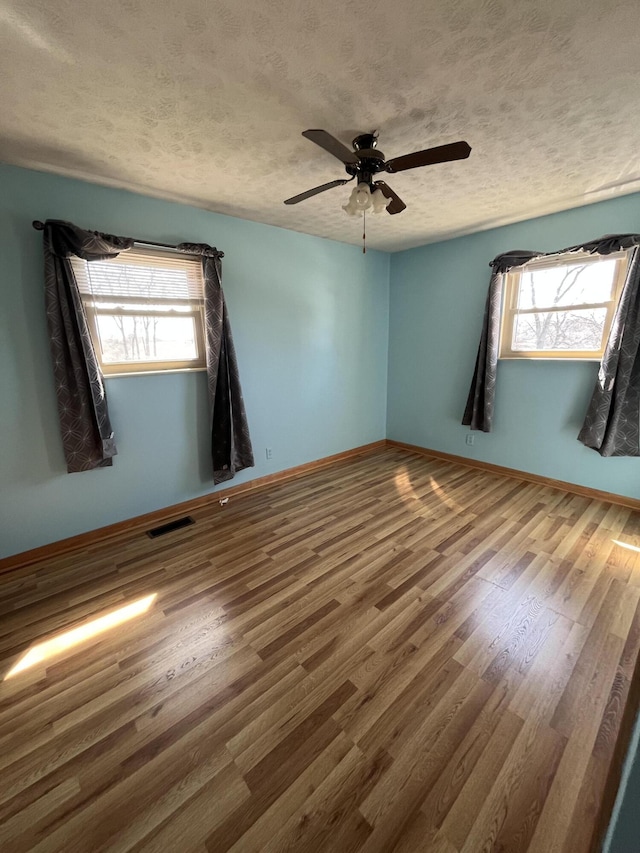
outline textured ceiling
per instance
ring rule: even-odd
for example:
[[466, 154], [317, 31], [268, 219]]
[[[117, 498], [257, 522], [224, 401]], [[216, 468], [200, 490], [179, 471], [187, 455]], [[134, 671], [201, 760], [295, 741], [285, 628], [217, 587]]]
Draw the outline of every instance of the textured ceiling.
[[282, 199], [345, 174], [340, 163], [299, 135], [305, 128], [325, 128], [347, 143], [358, 131], [380, 130], [379, 146], [388, 157], [465, 138], [474, 149], [469, 160], [389, 176], [389, 183], [409, 205], [404, 213], [367, 218], [368, 245], [391, 251], [640, 190], [640, 150], [637, 120], [640, 113], [640, 18], [637, 0], [371, 0], [365, 4], [332, 0], [160, 0], [0, 0], [0, 160], [189, 202], [216, 211], [356, 244], [361, 240], [361, 222], [342, 213], [351, 187], [338, 188], [294, 206], [283, 206]]

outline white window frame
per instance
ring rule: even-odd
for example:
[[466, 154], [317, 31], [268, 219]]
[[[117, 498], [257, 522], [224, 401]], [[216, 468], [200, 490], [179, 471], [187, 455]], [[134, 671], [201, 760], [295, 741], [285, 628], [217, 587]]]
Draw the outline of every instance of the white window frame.
[[[499, 359], [538, 359], [587, 360], [600, 361], [604, 353], [616, 309], [626, 276], [629, 262], [629, 251], [621, 251], [607, 255], [595, 255], [583, 252], [565, 253], [533, 260], [519, 267], [513, 268], [505, 274], [502, 304], [499, 355]], [[596, 303], [585, 303], [548, 307], [518, 308], [518, 302], [522, 273], [538, 269], [545, 269], [572, 264], [593, 264], [612, 259], [617, 262], [610, 301]], [[543, 313], [576, 310], [587, 310], [595, 308], [606, 308], [607, 312], [603, 329], [602, 346], [598, 351], [588, 350], [512, 350], [513, 336], [516, 317], [521, 314]]]
[[[99, 367], [105, 377], [127, 376], [127, 375], [206, 370], [204, 299], [156, 299], [156, 303], [163, 302], [177, 306], [191, 306], [191, 311], [145, 311], [128, 309], [127, 305], [139, 305], [144, 301], [137, 297], [115, 296], [110, 300], [105, 297], [98, 301], [90, 293], [80, 291], [81, 298]], [[179, 360], [146, 360], [111, 362], [104, 362], [97, 318], [102, 314], [107, 315], [165, 317], [193, 318], [195, 333], [196, 358]], [[136, 252], [148, 255], [151, 260], [161, 260], [169, 254], [174, 264], [178, 260], [183, 260], [187, 263], [192, 262], [196, 256], [162, 249], [150, 249], [143, 245], [135, 245]], [[100, 307], [99, 301], [115, 303], [119, 306], [117, 310]], [[72, 258], [72, 265], [85, 262], [80, 259]], [[126, 255], [124, 251], [119, 257], [126, 262]], [[204, 282], [202, 282], [202, 294], [204, 291]]]

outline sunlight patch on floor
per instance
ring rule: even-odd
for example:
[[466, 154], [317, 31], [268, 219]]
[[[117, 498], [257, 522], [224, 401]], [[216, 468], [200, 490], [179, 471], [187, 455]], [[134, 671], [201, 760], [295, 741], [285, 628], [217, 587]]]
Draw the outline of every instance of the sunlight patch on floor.
[[441, 502], [447, 506], [450, 509], [458, 513], [463, 513], [464, 509], [461, 505], [447, 495], [445, 491], [431, 475], [430, 478], [430, 483], [433, 490]]
[[403, 467], [395, 474], [394, 483], [397, 491], [401, 498], [406, 501], [419, 501], [419, 498], [412, 486], [409, 475], [405, 466], [401, 466]]
[[[415, 492], [408, 472], [406, 466], [402, 466], [394, 476], [394, 483], [397, 491], [402, 500], [409, 505], [413, 503], [424, 504], [419, 495]], [[458, 513], [463, 512], [463, 508], [456, 501], [449, 497], [445, 491], [438, 483], [433, 476], [429, 476], [429, 480], [431, 488], [441, 503], [451, 510]]]
[[611, 540], [615, 543], [614, 544], [626, 549], [640, 553], [640, 547], [636, 546], [614, 539]]
[[156, 592], [104, 615], [93, 619], [84, 624], [49, 639], [32, 647], [14, 666], [5, 676], [5, 680], [33, 666], [60, 654], [70, 648], [118, 626], [127, 621], [147, 611], [156, 597]]

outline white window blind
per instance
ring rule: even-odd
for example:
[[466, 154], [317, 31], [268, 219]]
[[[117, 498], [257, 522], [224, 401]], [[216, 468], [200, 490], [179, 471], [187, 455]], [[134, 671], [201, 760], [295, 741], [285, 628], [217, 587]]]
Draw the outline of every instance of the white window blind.
[[203, 289], [201, 259], [195, 256], [155, 250], [151, 251], [136, 247], [130, 250], [121, 252], [117, 257], [109, 260], [88, 262], [76, 257], [70, 258], [80, 292], [84, 298], [91, 297], [96, 301], [144, 304], [170, 303], [178, 305], [203, 302]]

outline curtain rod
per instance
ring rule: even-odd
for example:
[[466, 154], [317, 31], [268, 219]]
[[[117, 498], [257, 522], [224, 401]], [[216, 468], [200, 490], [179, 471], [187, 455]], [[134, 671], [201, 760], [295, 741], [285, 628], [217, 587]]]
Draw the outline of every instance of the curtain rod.
[[[135, 239], [134, 242], [139, 244], [156, 247], [177, 250], [177, 245], [168, 244], [149, 241], [145, 240], [141, 240]], [[45, 223], [35, 219], [32, 223], [32, 227], [36, 230], [43, 231], [45, 227]]]

